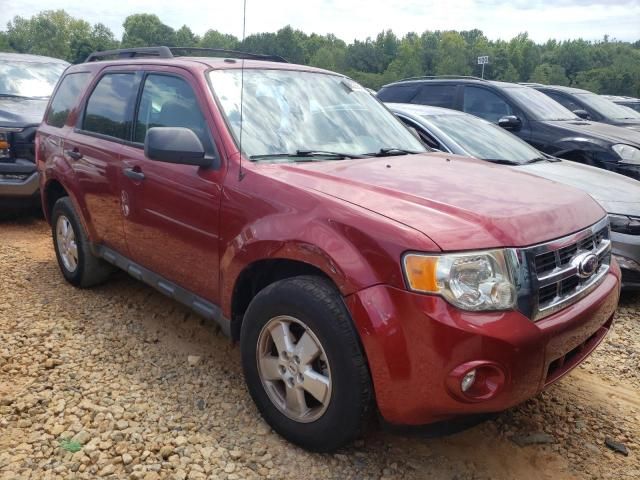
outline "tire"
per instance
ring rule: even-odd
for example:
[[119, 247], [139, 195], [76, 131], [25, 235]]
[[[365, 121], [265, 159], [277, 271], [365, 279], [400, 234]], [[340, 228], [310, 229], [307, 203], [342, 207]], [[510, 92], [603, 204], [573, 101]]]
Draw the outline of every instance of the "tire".
[[[56, 201], [52, 210], [52, 234], [54, 247], [59, 267], [65, 279], [74, 286], [85, 288], [104, 282], [112, 271], [112, 267], [101, 259], [92, 254], [88, 238], [69, 197], [62, 197]], [[65, 235], [63, 226], [66, 226], [66, 231], [71, 232], [71, 236]]]
[[[286, 439], [308, 450], [322, 452], [333, 451], [351, 442], [363, 432], [372, 409], [373, 395], [369, 371], [355, 327], [339, 293], [329, 281], [317, 276], [299, 276], [275, 282], [258, 293], [251, 302], [245, 314], [241, 330], [241, 353], [244, 375], [250, 393], [263, 417], [272, 428]], [[283, 347], [282, 332], [289, 330], [290, 353], [283, 355], [274, 338], [282, 338], [279, 342]], [[291, 403], [297, 408], [288, 408], [288, 393], [299, 400]], [[317, 353], [312, 361], [307, 360], [316, 349]], [[306, 406], [308, 411], [296, 406]]]

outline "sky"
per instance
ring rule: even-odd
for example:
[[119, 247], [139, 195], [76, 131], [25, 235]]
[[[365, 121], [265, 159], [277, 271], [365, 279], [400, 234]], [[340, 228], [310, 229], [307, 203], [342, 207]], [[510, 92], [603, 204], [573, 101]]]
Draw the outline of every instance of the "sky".
[[[524, 31], [536, 42], [541, 43], [551, 38], [599, 40], [608, 34], [611, 39], [627, 41], [640, 40], [640, 0], [247, 0], [246, 33], [273, 32], [288, 24], [307, 33], [334, 34], [347, 42], [374, 37], [383, 29], [392, 29], [398, 36], [412, 31], [420, 33], [426, 30], [466, 30], [478, 28], [490, 39], [509, 39]], [[122, 24], [126, 16], [135, 13], [156, 13], [164, 23], [176, 29], [185, 24], [195, 33], [202, 35], [208, 28], [242, 37], [243, 0], [112, 0], [95, 2], [84, 0], [0, 0], [0, 29], [5, 29], [8, 21], [17, 15], [28, 17], [45, 9], [63, 9], [73, 16], [82, 18], [92, 23], [103, 22], [120, 38], [122, 34]]]

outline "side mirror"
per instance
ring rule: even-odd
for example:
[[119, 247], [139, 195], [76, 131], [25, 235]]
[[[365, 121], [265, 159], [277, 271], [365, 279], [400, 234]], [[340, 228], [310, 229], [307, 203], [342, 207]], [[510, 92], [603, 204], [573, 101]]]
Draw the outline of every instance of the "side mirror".
[[178, 164], [191, 165], [203, 167], [208, 167], [212, 165], [212, 158], [206, 157], [203, 145], [195, 133], [191, 129], [180, 127], [153, 127], [148, 130], [145, 137], [144, 148], [145, 156], [150, 159], [163, 162]]
[[515, 131], [519, 130], [522, 125], [521, 119], [514, 115], [502, 116], [498, 121], [498, 126], [507, 130], [515, 130]]
[[579, 109], [575, 109], [577, 110], [573, 110], [573, 113], [579, 117], [579, 118], [587, 120], [590, 120], [591, 118], [590, 114], [585, 110]]

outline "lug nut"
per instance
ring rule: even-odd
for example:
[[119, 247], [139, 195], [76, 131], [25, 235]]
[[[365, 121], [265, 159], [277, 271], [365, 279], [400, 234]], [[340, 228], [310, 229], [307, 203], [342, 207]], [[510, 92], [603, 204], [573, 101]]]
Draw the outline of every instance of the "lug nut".
[[297, 355], [293, 357], [293, 359], [296, 364], [300, 364], [300, 359]]

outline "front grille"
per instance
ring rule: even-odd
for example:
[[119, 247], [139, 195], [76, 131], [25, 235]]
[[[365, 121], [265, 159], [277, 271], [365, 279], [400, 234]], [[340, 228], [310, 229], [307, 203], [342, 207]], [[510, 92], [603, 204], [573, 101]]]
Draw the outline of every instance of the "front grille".
[[[531, 316], [534, 320], [538, 320], [574, 303], [584, 296], [602, 281], [609, 268], [611, 253], [611, 245], [609, 237], [608, 220], [604, 219], [591, 227], [568, 237], [525, 249], [525, 255], [528, 259], [532, 273], [531, 285], [534, 295]], [[594, 271], [589, 275], [585, 264], [581, 270], [580, 264], [586, 262], [589, 253], [595, 255], [596, 259]]]

